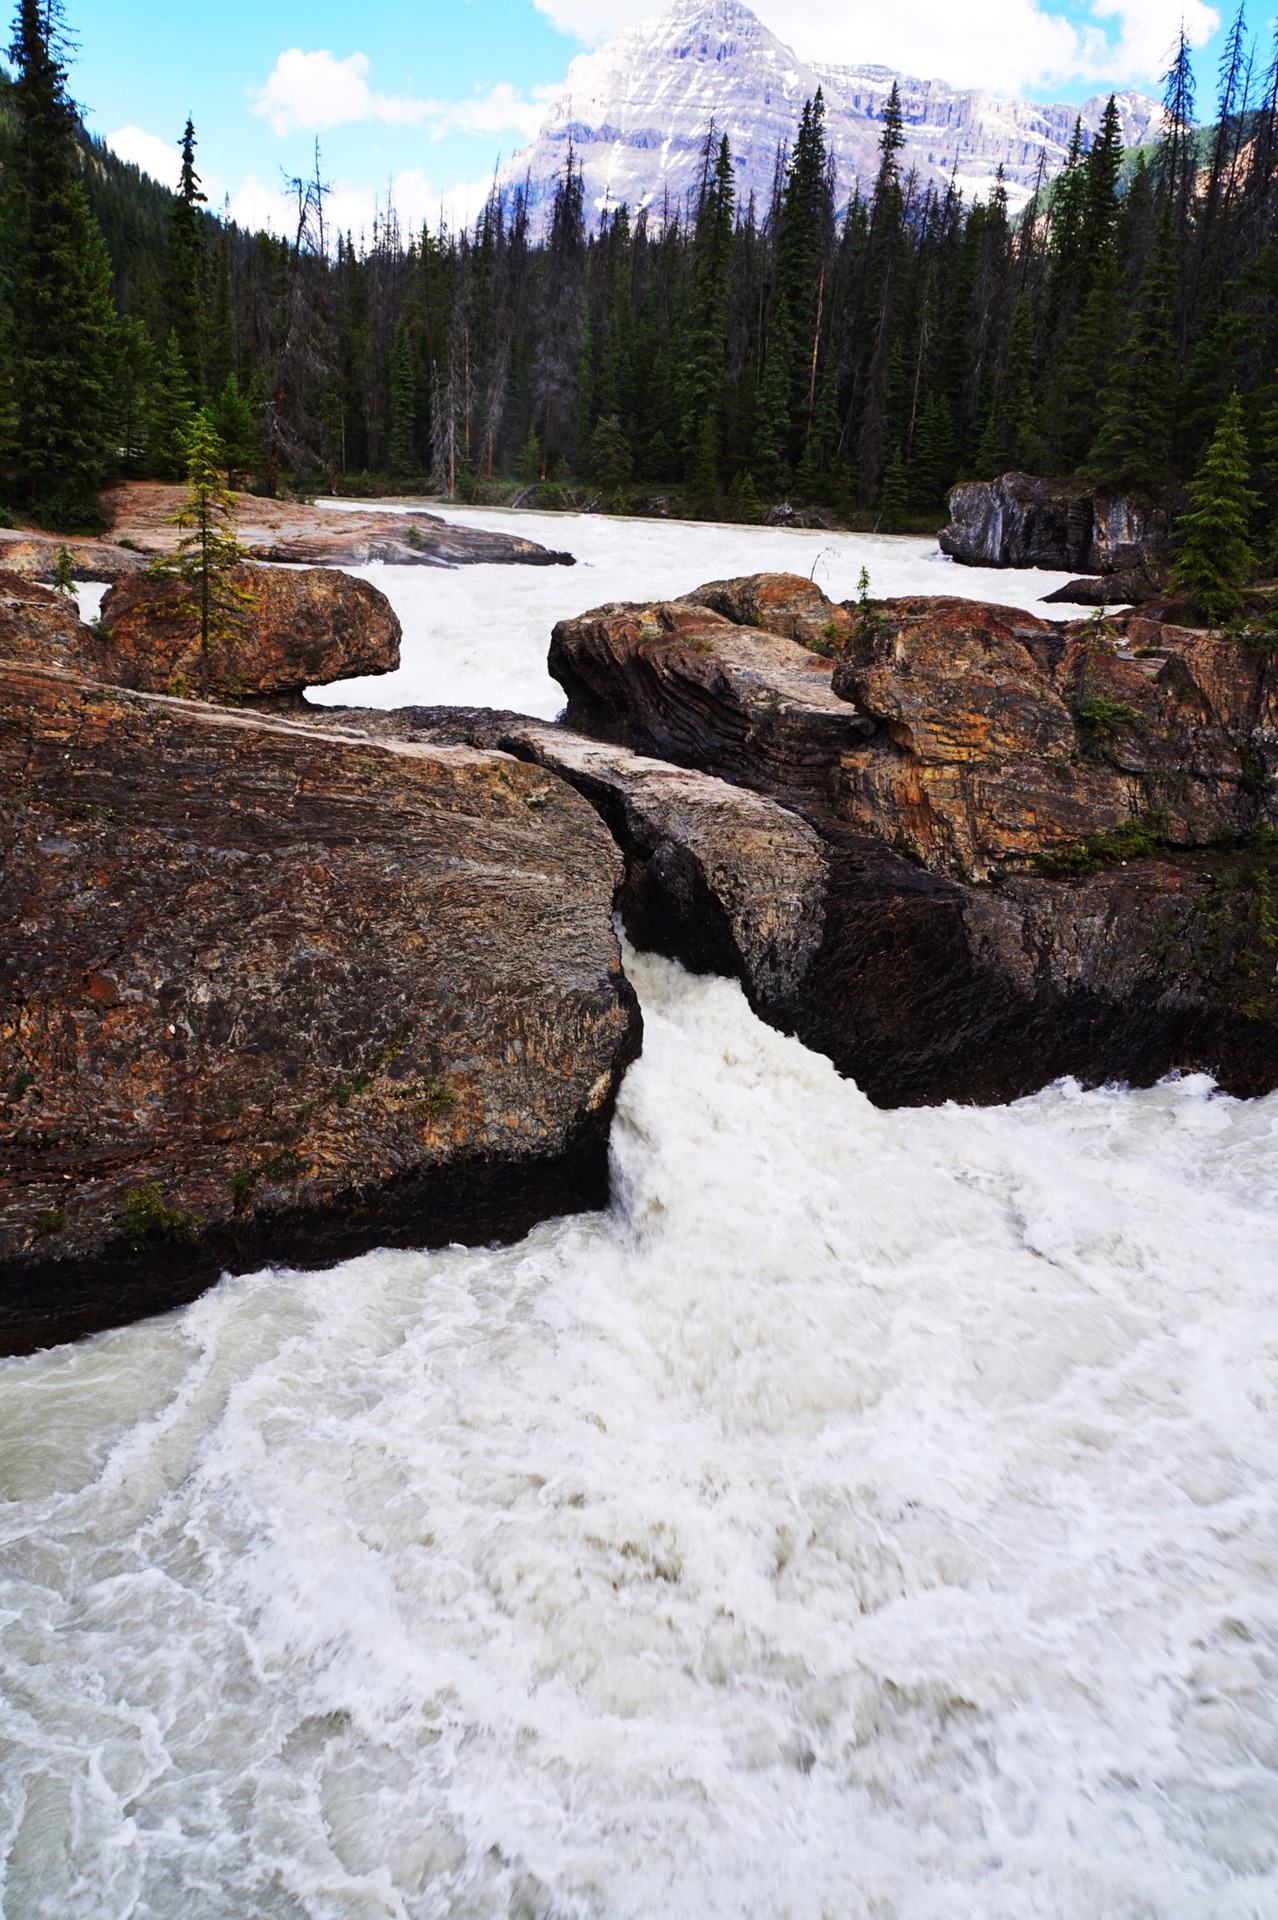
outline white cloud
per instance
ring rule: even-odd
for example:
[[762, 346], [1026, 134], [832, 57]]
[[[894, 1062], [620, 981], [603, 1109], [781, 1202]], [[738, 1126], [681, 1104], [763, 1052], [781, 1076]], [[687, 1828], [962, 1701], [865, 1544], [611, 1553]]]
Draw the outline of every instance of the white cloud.
[[[804, 59], [834, 62], [879, 62], [905, 72], [1004, 93], [1037, 93], [1068, 82], [1151, 83], [1165, 66], [1183, 16], [1190, 43], [1200, 46], [1216, 28], [1220, 16], [1202, 0], [1091, 0], [1092, 22], [1075, 23], [1028, 0], [969, 0], [961, 7], [948, 0], [897, 0], [890, 8], [871, 0], [751, 0], [762, 23]], [[555, 26], [587, 45], [597, 45], [620, 28], [655, 11], [650, 0], [534, 0]]]
[[154, 179], [171, 188], [176, 188], [180, 169], [180, 155], [177, 141], [169, 142], [131, 123], [106, 135], [106, 146], [121, 159], [137, 166]]
[[537, 87], [529, 97], [505, 81], [468, 100], [452, 102], [376, 93], [369, 85], [370, 61], [359, 51], [340, 61], [329, 49], [307, 51], [294, 47], [281, 52], [263, 88], [255, 91], [253, 111], [281, 137], [297, 131], [320, 132], [342, 125], [367, 121], [426, 127], [434, 139], [451, 132], [488, 134], [511, 130], [526, 140], [536, 135], [545, 117], [546, 105], [557, 89]]

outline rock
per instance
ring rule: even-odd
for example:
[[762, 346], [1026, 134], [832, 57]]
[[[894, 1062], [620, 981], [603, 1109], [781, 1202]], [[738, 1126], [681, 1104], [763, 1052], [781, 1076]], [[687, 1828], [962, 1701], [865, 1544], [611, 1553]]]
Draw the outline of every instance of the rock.
[[1166, 556], [1170, 534], [1170, 516], [1165, 509], [1148, 507], [1126, 495], [1081, 489], [1077, 483], [1011, 472], [992, 480], [959, 483], [949, 495], [950, 523], [939, 535], [941, 550], [964, 564], [994, 567], [1037, 567], [1091, 574], [1115, 574], [1158, 565]]
[[104, 688], [55, 670], [9, 666], [0, 672], [5, 1007], [0, 1046], [6, 1152], [0, 1182], [0, 1349], [20, 1351], [178, 1304], [220, 1274], [279, 1261], [330, 1262], [375, 1245], [418, 1246], [515, 1236], [546, 1215], [605, 1202], [612, 1098], [641, 1033], [610, 918], [622, 864], [592, 808], [559, 779], [504, 755], [365, 739], [209, 706]]
[[[852, 634], [834, 673], [790, 640], [721, 622], [693, 596], [677, 604], [605, 608], [556, 628], [550, 656], [577, 728], [746, 784], [801, 816], [822, 840], [827, 872], [823, 939], [787, 1004], [759, 1010], [829, 1056], [879, 1103], [1014, 1098], [1061, 1074], [1149, 1081], [1174, 1067], [1208, 1069], [1233, 1091], [1251, 1093], [1278, 1084], [1278, 995], [1263, 873], [1246, 865], [1268, 857], [1206, 844], [1278, 816], [1277, 694], [1245, 645], [1182, 629], [1159, 631], [1163, 647], [1134, 649], [1135, 614], [1125, 636], [1085, 621], [1055, 627], [1030, 615], [955, 599], [904, 598], [852, 613]], [[1183, 850], [1155, 858], [1084, 853], [1089, 836], [1149, 816]], [[840, 734], [820, 693], [848, 696], [848, 729]], [[1055, 849], [1069, 878], [1049, 878], [1035, 863]], [[734, 583], [733, 604], [760, 612], [760, 596]]]
[[95, 678], [142, 691], [191, 693], [236, 700], [300, 693], [305, 687], [357, 676], [391, 673], [399, 666], [400, 624], [384, 594], [369, 582], [326, 568], [287, 570], [242, 564], [227, 571], [226, 583], [245, 596], [241, 629], [233, 643], [215, 643], [208, 661], [202, 659], [195, 619], [178, 608], [186, 589], [173, 577], [161, 574], [132, 575], [117, 583], [102, 599], [102, 635], [90, 657]]
[[63, 546], [68, 551], [73, 579], [81, 581], [113, 581], [126, 575], [144, 570], [148, 562], [148, 553], [110, 541], [43, 536], [27, 532], [0, 532], [0, 567], [33, 581], [52, 582]]
[[396, 710], [310, 709], [314, 725], [357, 731], [370, 737], [469, 745], [505, 751], [555, 772], [592, 803], [625, 856], [625, 876], [615, 901], [634, 944], [675, 958], [693, 970], [717, 972], [739, 978], [754, 1009], [784, 1024], [801, 993], [823, 935], [826, 887], [825, 862], [819, 838], [798, 816], [743, 787], [584, 738], [560, 726], [486, 709], [413, 708]]
[[550, 550], [521, 536], [450, 523], [426, 512], [406, 514], [343, 516], [323, 513], [295, 531], [284, 527], [266, 538], [246, 542], [253, 558], [267, 562], [344, 567], [374, 563], [451, 568], [471, 564], [575, 565], [575, 557], [567, 552]]
[[16, 573], [0, 570], [0, 659], [39, 665], [74, 665], [80, 659], [83, 646], [92, 639], [87, 628], [81, 623], [76, 602], [64, 594], [47, 589]]
[[711, 582], [682, 597], [681, 604], [708, 608], [737, 625], [760, 629], [795, 641], [821, 656], [833, 656], [851, 633], [855, 619], [847, 607], [833, 602], [807, 577], [778, 572]]
[[568, 694], [567, 726], [655, 757], [779, 795], [826, 789], [843, 752], [873, 729], [873, 723], [835, 695], [830, 685], [830, 664], [783, 636], [740, 626], [692, 601], [604, 607], [554, 626], [548, 668]]
[[1136, 605], [1152, 600], [1160, 591], [1156, 583], [1142, 567], [1100, 576], [1075, 579], [1041, 598], [1041, 604], [1067, 604], [1104, 607], [1112, 607]]
[[796, 508], [788, 502], [781, 502], [767, 509], [763, 517], [763, 524], [775, 527], [828, 531], [834, 530], [836, 523], [832, 515], [819, 508]]

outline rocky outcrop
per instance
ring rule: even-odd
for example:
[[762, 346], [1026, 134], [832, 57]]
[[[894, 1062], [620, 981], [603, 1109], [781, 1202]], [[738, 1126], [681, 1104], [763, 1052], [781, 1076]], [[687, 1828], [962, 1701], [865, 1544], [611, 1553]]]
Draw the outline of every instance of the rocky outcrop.
[[145, 569], [149, 555], [133, 546], [123, 546], [114, 541], [46, 536], [28, 532], [0, 531], [0, 568], [34, 582], [52, 582], [62, 548], [67, 550], [73, 578], [80, 581], [112, 581]]
[[0, 570], [0, 658], [37, 664], [73, 666], [79, 662], [84, 644], [92, 640], [88, 630], [80, 621], [76, 601], [61, 593], [45, 588], [16, 573]]
[[[1247, 831], [1278, 817], [1278, 691], [1244, 644], [1126, 616], [1126, 632], [1081, 622], [1054, 627], [1031, 616], [959, 600], [909, 599], [847, 610], [852, 632], [834, 672], [790, 639], [696, 616], [697, 595], [677, 604], [604, 608], [557, 626], [550, 654], [575, 726], [750, 786], [803, 817], [820, 836], [827, 860], [823, 940], [786, 1006], [760, 1009], [825, 1052], [878, 1102], [1010, 1098], [1062, 1073], [1149, 1081], [1172, 1067], [1205, 1067], [1239, 1093], [1278, 1085], [1278, 1003], [1266, 843], [1247, 844]], [[767, 596], [734, 582], [733, 605], [767, 618]], [[842, 735], [821, 695], [823, 684], [849, 715]], [[1039, 870], [1054, 853], [1058, 878]]]
[[416, 511], [386, 515], [318, 513], [294, 529], [284, 525], [266, 537], [246, 540], [250, 554], [260, 561], [341, 567], [372, 564], [453, 568], [469, 564], [575, 565], [575, 556], [565, 551], [552, 550], [514, 534], [448, 523], [438, 516]]
[[833, 694], [830, 663], [783, 635], [741, 626], [693, 601], [606, 606], [554, 626], [548, 668], [566, 691], [569, 728], [779, 796], [826, 790], [840, 755], [873, 729], [874, 723]]
[[832, 602], [808, 577], [785, 573], [767, 573], [711, 582], [682, 597], [680, 604], [710, 609], [737, 625], [756, 628], [797, 642], [816, 654], [831, 658], [849, 638], [855, 622], [849, 608]]
[[825, 860], [819, 837], [801, 818], [756, 793], [700, 772], [685, 770], [521, 715], [482, 709], [412, 708], [395, 710], [310, 709], [311, 725], [354, 730], [373, 738], [463, 744], [507, 752], [554, 772], [592, 803], [625, 857], [625, 872], [615, 902], [636, 945], [677, 958], [692, 970], [723, 973], [740, 979], [752, 1006], [767, 1017], [785, 1018], [800, 993], [822, 939], [826, 901]]
[[1123, 607], [1145, 603], [1157, 598], [1161, 591], [1157, 579], [1143, 568], [1128, 568], [1108, 575], [1092, 576], [1072, 579], [1059, 588], [1042, 596], [1041, 604], [1062, 604], [1074, 606]]
[[1118, 630], [1081, 622], [1059, 628], [1003, 608], [941, 597], [888, 601], [857, 630], [833, 672], [833, 689], [881, 724], [842, 758], [837, 811], [842, 822], [909, 853], [924, 865], [971, 879], [985, 879], [1142, 815], [1158, 817], [1161, 832], [1176, 845], [1197, 845], [1248, 830], [1273, 807], [1267, 792], [1278, 757], [1267, 734], [1269, 705], [1260, 659], [1239, 640], [1148, 623], [1138, 652]]
[[1164, 509], [1146, 506], [1129, 495], [1081, 488], [1076, 484], [1011, 471], [991, 481], [962, 482], [949, 494], [950, 522], [938, 537], [942, 550], [963, 564], [1000, 568], [1036, 567], [1095, 575], [1118, 574], [1128, 570], [1156, 568], [1166, 557], [1171, 519]]
[[219, 1273], [279, 1260], [332, 1261], [374, 1244], [415, 1246], [516, 1235], [543, 1216], [604, 1201], [610, 1112], [620, 1073], [638, 1048], [639, 1022], [609, 919], [622, 863], [594, 811], [562, 781], [506, 755], [325, 733], [266, 717], [91, 685], [58, 670], [10, 665], [0, 670], [4, 1012], [0, 1038], [4, 1170], [0, 1177], [0, 1348], [14, 1352], [185, 1301]]
[[231, 600], [231, 637], [213, 642], [207, 658], [201, 652], [198, 621], [190, 605], [191, 590], [171, 575], [148, 573], [131, 576], [113, 586], [102, 601], [100, 633], [86, 656], [95, 678], [138, 690], [240, 700], [301, 693], [306, 686], [395, 671], [399, 664], [400, 624], [384, 594], [370, 583], [324, 567], [289, 570], [242, 564], [227, 570], [220, 589]]

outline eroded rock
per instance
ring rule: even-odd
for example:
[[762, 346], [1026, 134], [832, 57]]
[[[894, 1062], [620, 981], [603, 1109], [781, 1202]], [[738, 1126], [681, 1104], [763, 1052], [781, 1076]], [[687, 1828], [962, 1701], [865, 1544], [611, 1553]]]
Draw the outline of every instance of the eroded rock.
[[48, 589], [17, 573], [0, 570], [0, 658], [32, 664], [71, 666], [80, 662], [85, 644], [92, 641], [88, 630], [81, 622], [76, 602], [62, 593]]
[[0, 669], [0, 779], [3, 783], [4, 1012], [0, 1038], [4, 1170], [0, 1178], [0, 1348], [14, 1352], [185, 1301], [219, 1273], [286, 1259], [322, 1264], [375, 1244], [418, 1246], [519, 1234], [537, 1219], [606, 1199], [608, 1122], [619, 1077], [639, 1045], [639, 1020], [610, 919], [623, 864], [594, 810], [562, 780], [505, 755], [323, 732], [277, 719], [91, 685], [54, 669]]
[[1011, 471], [992, 480], [961, 482], [949, 494], [950, 522], [938, 536], [942, 550], [963, 564], [993, 567], [1037, 567], [1080, 574], [1099, 575], [1155, 567], [1167, 557], [1171, 519], [1166, 510], [1145, 505], [1131, 496], [1108, 491], [1080, 489], [1077, 484]]
[[146, 573], [123, 578], [102, 599], [101, 633], [88, 656], [96, 679], [142, 691], [177, 692], [239, 700], [300, 693], [306, 686], [395, 671], [399, 664], [400, 624], [384, 594], [371, 583], [328, 568], [280, 569], [243, 563], [226, 571], [225, 584], [244, 599], [236, 608], [233, 638], [213, 642], [207, 658], [201, 652], [198, 621], [183, 604], [192, 591], [170, 575]]
[[[1240, 643], [1184, 629], [1110, 631], [1094, 622], [1055, 626], [1031, 616], [960, 600], [906, 599], [853, 610], [851, 636], [832, 679], [848, 698], [852, 730], [840, 739], [819, 689], [830, 670], [791, 640], [695, 618], [695, 597], [669, 606], [610, 607], [557, 627], [550, 655], [576, 727], [746, 783], [804, 817], [824, 843], [827, 879], [823, 942], [779, 1024], [790, 1027], [884, 1104], [941, 1099], [1009, 1099], [1063, 1073], [1146, 1082], [1174, 1067], [1209, 1069], [1232, 1091], [1255, 1093], [1278, 1083], [1278, 1006], [1265, 853], [1236, 843], [1259, 821], [1277, 819], [1278, 757], [1270, 673]], [[1148, 821], [1183, 850], [1153, 857], [1085, 856], [1090, 836]], [[754, 716], [769, 684], [784, 731]], [[1056, 852], [1061, 878], [1037, 871], [1038, 857]], [[734, 584], [735, 609], [760, 605]], [[786, 706], [795, 675], [804, 693]]]
[[311, 709], [311, 725], [359, 731], [372, 737], [471, 745], [508, 752], [553, 772], [590, 800], [625, 857], [625, 872], [615, 900], [630, 937], [638, 946], [676, 958], [692, 970], [718, 972], [739, 978], [755, 1010], [783, 1022], [799, 1000], [823, 936], [826, 901], [825, 859], [819, 837], [801, 818], [748, 788], [591, 740], [557, 725], [487, 709], [411, 708], [394, 710]]
[[830, 663], [785, 636], [739, 625], [691, 601], [605, 606], [554, 626], [549, 657], [549, 670], [566, 690], [568, 727], [649, 755], [778, 794], [827, 789], [841, 753], [873, 729], [873, 723], [832, 692]]

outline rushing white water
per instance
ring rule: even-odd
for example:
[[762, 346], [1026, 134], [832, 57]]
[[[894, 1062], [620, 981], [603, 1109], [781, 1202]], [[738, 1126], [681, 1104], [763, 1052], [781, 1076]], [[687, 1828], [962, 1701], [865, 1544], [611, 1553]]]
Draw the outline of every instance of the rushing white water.
[[1066, 573], [963, 568], [944, 557], [934, 541], [916, 538], [493, 510], [439, 509], [448, 520], [519, 534], [576, 556], [575, 568], [469, 566], [455, 571], [379, 566], [353, 570], [374, 581], [391, 599], [405, 629], [400, 671], [312, 691], [311, 698], [321, 703], [388, 707], [419, 703], [501, 706], [551, 719], [563, 708], [564, 694], [545, 669], [552, 623], [608, 601], [675, 597], [713, 578], [767, 570], [808, 574], [835, 600], [854, 596], [863, 566], [876, 596], [946, 593], [1007, 604], [1064, 619], [1087, 609], [1040, 606], [1041, 596], [1066, 582]]
[[1055, 1087], [1006, 1109], [878, 1112], [822, 1059], [755, 1021], [736, 986], [630, 955], [645, 1012], [645, 1049], [621, 1091], [609, 1213], [548, 1223], [510, 1250], [377, 1253], [325, 1273], [267, 1273], [226, 1282], [185, 1311], [0, 1369], [0, 1842], [6, 1920], [588, 1920], [1256, 1920], [1278, 1911], [1278, 1100], [1234, 1102], [1193, 1078], [1139, 1093]]

